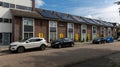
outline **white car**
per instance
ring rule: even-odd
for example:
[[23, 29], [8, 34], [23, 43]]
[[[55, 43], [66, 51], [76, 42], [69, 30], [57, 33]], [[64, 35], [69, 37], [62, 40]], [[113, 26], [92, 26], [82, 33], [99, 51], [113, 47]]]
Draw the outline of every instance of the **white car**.
[[23, 52], [27, 49], [36, 48], [40, 48], [41, 50], [45, 50], [48, 44], [47, 43], [45, 39], [43, 38], [34, 37], [30, 38], [24, 39], [23, 40], [16, 42], [11, 43], [9, 47], [9, 50], [12, 52], [17, 51], [19, 53]]

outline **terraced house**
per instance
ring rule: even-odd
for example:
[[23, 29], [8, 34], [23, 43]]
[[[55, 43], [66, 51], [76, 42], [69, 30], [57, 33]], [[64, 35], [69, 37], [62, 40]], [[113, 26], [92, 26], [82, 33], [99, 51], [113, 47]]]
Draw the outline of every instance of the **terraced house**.
[[105, 36], [103, 37], [110, 36], [115, 36], [115, 34], [116, 28], [115, 28], [113, 23], [100, 20], [92, 19], [79, 16], [72, 15], [64, 13], [57, 12], [55, 11], [47, 10], [39, 8], [35, 8], [35, 1], [33, 0], [0, 0], [0, 43], [6, 45], [13, 41], [17, 41], [21, 39], [32, 37], [43, 37], [49, 42], [53, 40], [55, 40], [59, 38], [68, 37], [73, 39], [76, 41], [86, 41], [91, 40], [98, 36]]

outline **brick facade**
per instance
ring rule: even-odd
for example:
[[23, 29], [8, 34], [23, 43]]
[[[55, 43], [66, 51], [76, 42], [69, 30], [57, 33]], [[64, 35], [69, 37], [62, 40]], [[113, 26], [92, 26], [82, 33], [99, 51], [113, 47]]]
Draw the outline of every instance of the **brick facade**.
[[49, 31], [48, 24], [49, 26], [49, 24], [47, 20], [37, 20], [36, 18], [35, 23], [35, 37], [39, 37], [39, 33], [43, 33], [43, 37], [47, 40], [48, 40], [49, 36], [48, 37], [49, 33], [48, 35]]
[[60, 34], [62, 33], [64, 37], [67, 37], [67, 23], [65, 22], [58, 22], [58, 23], [57, 27], [58, 25], [57, 29], [58, 27], [57, 33], [58, 31], [58, 38], [60, 38]]
[[21, 39], [22, 39], [22, 18], [20, 17], [14, 17], [13, 24], [13, 28], [12, 37], [12, 41], [17, 41]]

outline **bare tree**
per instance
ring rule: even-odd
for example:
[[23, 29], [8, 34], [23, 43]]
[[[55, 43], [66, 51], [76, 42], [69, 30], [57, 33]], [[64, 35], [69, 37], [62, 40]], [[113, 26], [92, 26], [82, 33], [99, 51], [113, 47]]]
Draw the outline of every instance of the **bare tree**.
[[115, 4], [120, 5], [120, 1], [116, 1], [118, 2], [115, 2]]

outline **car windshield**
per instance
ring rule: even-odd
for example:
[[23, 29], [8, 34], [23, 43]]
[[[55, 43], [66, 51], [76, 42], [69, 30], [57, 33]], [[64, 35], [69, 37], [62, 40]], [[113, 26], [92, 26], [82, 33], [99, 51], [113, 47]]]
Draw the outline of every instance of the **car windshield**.
[[62, 39], [58, 39], [58, 40], [55, 41], [58, 42], [62, 41]]
[[30, 38], [26, 38], [19, 41], [20, 42], [24, 42]]
[[97, 38], [93, 39], [95, 40], [99, 40], [101, 38], [99, 37]]

